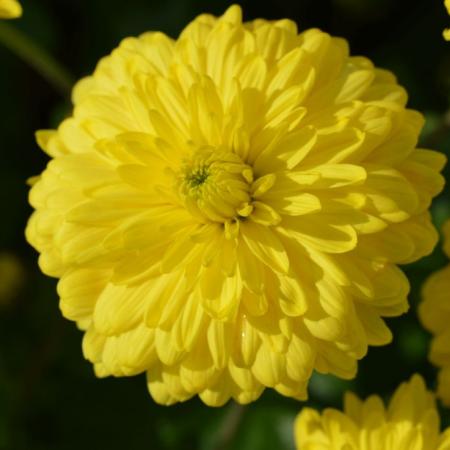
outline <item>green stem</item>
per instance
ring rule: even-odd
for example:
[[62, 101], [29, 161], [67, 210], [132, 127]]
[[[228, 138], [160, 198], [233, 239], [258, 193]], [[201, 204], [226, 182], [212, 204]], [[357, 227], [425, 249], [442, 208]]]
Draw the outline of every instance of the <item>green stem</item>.
[[225, 418], [222, 427], [218, 433], [217, 444], [214, 450], [228, 450], [234, 439], [241, 423], [245, 412], [245, 406], [232, 402], [229, 407]]
[[0, 43], [9, 49], [32, 67], [44, 78], [64, 97], [69, 97], [73, 84], [73, 79], [61, 65], [44, 49], [40, 47], [19, 30], [8, 24], [4, 21], [0, 21]]

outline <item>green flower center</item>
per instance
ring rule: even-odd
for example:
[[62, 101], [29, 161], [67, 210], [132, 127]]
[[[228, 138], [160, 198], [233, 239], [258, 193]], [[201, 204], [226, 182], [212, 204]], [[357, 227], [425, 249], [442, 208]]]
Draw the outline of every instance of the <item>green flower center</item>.
[[253, 180], [252, 168], [246, 164], [235, 154], [224, 149], [217, 149], [210, 147], [203, 147], [196, 150], [190, 158], [184, 161], [177, 179], [177, 189], [181, 199], [186, 208], [195, 216], [217, 222], [222, 222], [233, 220], [239, 216], [239, 210], [249, 208], [250, 196], [250, 186]]
[[186, 182], [191, 188], [195, 188], [200, 186], [203, 185], [208, 178], [209, 176], [209, 172], [208, 167], [204, 166], [193, 171], [186, 176]]

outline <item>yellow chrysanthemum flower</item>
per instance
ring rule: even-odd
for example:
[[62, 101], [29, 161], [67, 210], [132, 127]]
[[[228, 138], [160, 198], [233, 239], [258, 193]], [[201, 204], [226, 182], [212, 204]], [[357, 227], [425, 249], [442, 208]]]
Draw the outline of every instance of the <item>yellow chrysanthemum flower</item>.
[[290, 20], [242, 22], [240, 7], [233, 6], [220, 19], [204, 14], [192, 22], [175, 41], [156, 31], [124, 40], [118, 49], [101, 61], [93, 75], [81, 81], [74, 90], [74, 113], [55, 131], [39, 131], [38, 144], [53, 158], [31, 191], [30, 200], [36, 210], [27, 227], [27, 238], [40, 253], [40, 266], [46, 274], [61, 278], [58, 287], [63, 314], [86, 332], [83, 343], [84, 355], [94, 363], [97, 376], [122, 376], [147, 372], [149, 390], [156, 401], [167, 405], [199, 394], [208, 405], [221, 405], [231, 397], [244, 404], [257, 398], [266, 386], [288, 396], [304, 398], [312, 369], [346, 378], [355, 376], [357, 360], [366, 354], [368, 345], [382, 345], [391, 341], [391, 333], [381, 318], [406, 312], [409, 284], [396, 264], [412, 262], [433, 250], [437, 237], [427, 211], [432, 197], [443, 188], [443, 179], [438, 173], [446, 161], [442, 154], [415, 148], [423, 120], [419, 113], [405, 109], [406, 95], [391, 73], [375, 68], [367, 58], [349, 56], [347, 42], [313, 28], [298, 35], [296, 25]]
[[[443, 36], [445, 40], [450, 41], [450, 29], [445, 29], [443, 33]], [[450, 0], [445, 0], [444, 3], [447, 10], [447, 12], [450, 16]]]
[[295, 439], [298, 450], [450, 450], [450, 427], [440, 434], [440, 420], [432, 392], [427, 391], [423, 379], [418, 375], [414, 375], [409, 382], [401, 384], [393, 396], [386, 409], [380, 396], [372, 396], [363, 402], [352, 393], [347, 393], [344, 402], [344, 413], [334, 409], [325, 409], [321, 415], [316, 411], [309, 408], [304, 408], [299, 415], [295, 424]]
[[[450, 329], [449, 325], [450, 321], [450, 264], [443, 269], [431, 275], [424, 285], [423, 292], [423, 300], [419, 307], [419, 315], [421, 320], [424, 325], [434, 336], [431, 347], [430, 354], [431, 361], [437, 366], [441, 368], [438, 377], [438, 387], [437, 391], [438, 395], [447, 406], [450, 406]], [[450, 220], [443, 226], [444, 240], [445, 238], [444, 250], [450, 259]]]
[[22, 8], [20, 4], [17, 0], [0, 0], [0, 18], [5, 19], [11, 19], [20, 17], [22, 14]]

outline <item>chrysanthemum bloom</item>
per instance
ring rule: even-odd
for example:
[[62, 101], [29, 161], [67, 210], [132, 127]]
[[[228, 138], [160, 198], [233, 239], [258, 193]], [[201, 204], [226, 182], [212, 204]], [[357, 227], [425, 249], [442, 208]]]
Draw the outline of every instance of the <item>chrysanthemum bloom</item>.
[[0, 0], [0, 18], [5, 19], [11, 19], [20, 17], [22, 14], [22, 8], [20, 4], [17, 0]]
[[[419, 315], [421, 320], [424, 325], [434, 336], [431, 347], [430, 354], [431, 361], [437, 366], [441, 368], [438, 377], [438, 387], [437, 391], [438, 395], [447, 406], [450, 406], [450, 264], [443, 269], [431, 275], [424, 285], [423, 292], [423, 300], [419, 307]], [[445, 253], [450, 257], [450, 219], [443, 227], [444, 239], [445, 237], [444, 249]]]
[[[443, 33], [443, 36], [445, 40], [450, 41], [450, 29], [445, 29]], [[448, 13], [450, 16], [450, 0], [445, 0], [445, 2], [444, 3]]]
[[97, 376], [122, 376], [147, 372], [149, 390], [156, 401], [167, 405], [199, 394], [208, 405], [221, 405], [231, 397], [244, 404], [257, 398], [267, 386], [287, 396], [304, 399], [312, 369], [346, 378], [355, 376], [357, 360], [366, 354], [368, 345], [383, 345], [392, 337], [381, 317], [399, 315], [407, 310], [408, 281], [396, 264], [411, 262], [430, 252], [437, 238], [427, 211], [432, 197], [441, 190], [444, 181], [438, 173], [445, 161], [441, 154], [415, 148], [423, 120], [419, 113], [405, 109], [406, 95], [391, 73], [375, 68], [367, 58], [349, 56], [347, 42], [313, 28], [298, 35], [296, 25], [288, 20], [242, 23], [240, 7], [233, 6], [219, 19], [204, 14], [190, 24], [176, 41], [156, 32], [124, 40], [118, 49], [101, 61], [93, 75], [81, 81], [74, 90], [74, 113], [55, 131], [40, 131], [38, 144], [53, 158], [32, 189], [29, 199], [36, 210], [29, 223], [26, 236], [40, 253], [40, 266], [46, 274], [61, 278], [58, 288], [62, 313], [86, 331], [83, 343], [84, 356], [94, 363]]
[[414, 375], [409, 382], [401, 384], [393, 396], [386, 409], [380, 396], [372, 396], [363, 402], [352, 393], [347, 393], [344, 402], [344, 412], [333, 409], [325, 409], [321, 415], [313, 409], [305, 408], [299, 415], [295, 424], [295, 439], [298, 450], [450, 450], [450, 427], [440, 434], [440, 420], [432, 392], [427, 391], [423, 379], [418, 375]]

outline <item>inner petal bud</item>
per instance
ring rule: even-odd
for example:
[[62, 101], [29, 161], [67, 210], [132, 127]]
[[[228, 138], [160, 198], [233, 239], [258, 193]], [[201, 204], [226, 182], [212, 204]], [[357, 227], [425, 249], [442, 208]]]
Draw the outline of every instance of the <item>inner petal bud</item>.
[[186, 208], [193, 214], [202, 218], [218, 222], [224, 222], [246, 216], [247, 210], [246, 206], [251, 202], [250, 187], [253, 180], [252, 168], [241, 160], [239, 156], [230, 151], [208, 147], [204, 147], [197, 150], [190, 159], [185, 162], [179, 174], [179, 194]]

